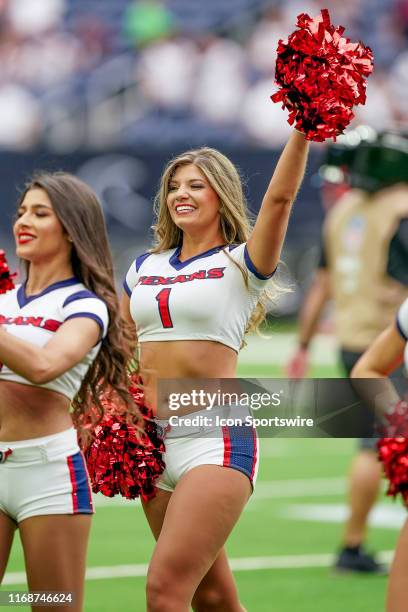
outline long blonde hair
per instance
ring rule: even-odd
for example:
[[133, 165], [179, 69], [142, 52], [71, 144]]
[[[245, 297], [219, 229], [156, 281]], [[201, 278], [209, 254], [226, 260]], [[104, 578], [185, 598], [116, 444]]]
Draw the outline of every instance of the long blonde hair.
[[[220, 202], [220, 220], [222, 233], [225, 244], [240, 244], [247, 241], [252, 231], [253, 222], [250, 218], [239, 172], [232, 162], [225, 155], [214, 149], [206, 147], [198, 149], [187, 151], [169, 161], [162, 175], [160, 186], [154, 201], [154, 210], [157, 222], [153, 226], [155, 237], [155, 243], [151, 252], [156, 253], [182, 245], [183, 231], [173, 223], [167, 204], [169, 189], [169, 184], [177, 169], [181, 166], [193, 164], [202, 171], [211, 186], [218, 195]], [[262, 293], [248, 323], [245, 333], [257, 331], [265, 318], [267, 310], [267, 306], [282, 290], [274, 281], [270, 281], [270, 290], [265, 289]], [[245, 283], [248, 289], [248, 271], [232, 259], [226, 248], [225, 253], [239, 268], [243, 275]]]

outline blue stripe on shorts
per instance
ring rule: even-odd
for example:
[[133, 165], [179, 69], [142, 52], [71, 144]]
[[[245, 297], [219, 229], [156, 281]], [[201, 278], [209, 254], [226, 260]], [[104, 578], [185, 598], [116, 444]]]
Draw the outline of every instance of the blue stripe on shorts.
[[72, 465], [75, 473], [76, 488], [77, 502], [78, 504], [76, 512], [79, 513], [93, 513], [93, 506], [89, 483], [88, 473], [86, 467], [84, 458], [82, 453], [79, 452], [71, 456]]
[[235, 426], [227, 427], [229, 435], [230, 449], [230, 458], [229, 465], [235, 467], [246, 474], [252, 480], [255, 470], [255, 465], [257, 460], [256, 453], [256, 433], [253, 427], [242, 425], [244, 426]]

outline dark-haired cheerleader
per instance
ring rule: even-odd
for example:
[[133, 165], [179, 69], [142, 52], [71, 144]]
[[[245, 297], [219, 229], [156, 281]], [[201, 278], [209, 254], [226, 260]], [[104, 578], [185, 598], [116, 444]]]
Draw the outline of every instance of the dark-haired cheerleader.
[[[125, 340], [125, 328], [119, 316], [110, 254], [102, 210], [97, 198], [90, 188], [72, 175], [61, 173], [39, 174], [28, 184], [18, 204], [17, 217], [13, 228], [17, 254], [25, 264], [26, 280], [13, 288], [3, 259], [0, 266], [2, 292], [0, 303], [0, 583], [3, 578], [15, 532], [18, 527], [24, 551], [29, 591], [72, 591], [73, 600], [50, 608], [78, 612], [82, 610], [87, 544], [93, 510], [87, 471], [73, 424], [80, 425], [92, 404], [93, 414], [102, 416], [104, 410], [97, 397], [107, 386], [123, 401], [123, 410], [129, 410], [137, 423], [138, 413], [128, 393], [126, 367], [130, 357]], [[49, 611], [50, 605], [35, 609]]]

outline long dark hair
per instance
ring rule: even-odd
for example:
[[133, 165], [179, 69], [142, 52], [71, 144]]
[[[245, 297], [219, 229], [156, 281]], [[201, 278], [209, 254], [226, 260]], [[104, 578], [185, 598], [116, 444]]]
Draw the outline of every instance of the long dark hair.
[[[128, 412], [132, 417], [133, 422], [137, 423], [140, 415], [128, 391], [127, 367], [134, 357], [131, 352], [132, 334], [130, 327], [120, 316], [119, 303], [114, 284], [113, 265], [102, 208], [97, 196], [89, 186], [73, 175], [63, 172], [41, 172], [34, 175], [25, 186], [19, 200], [20, 206], [28, 191], [38, 188], [44, 190], [50, 199], [55, 213], [63, 227], [72, 240], [71, 262], [75, 277], [106, 303], [109, 314], [108, 330], [97, 356], [91, 365], [72, 404], [73, 412], [72, 417], [82, 439], [86, 443], [89, 439], [88, 433], [102, 417], [109, 402], [119, 403], [118, 408]], [[100, 402], [103, 395], [110, 400]], [[30, 263], [26, 261], [27, 275]]]

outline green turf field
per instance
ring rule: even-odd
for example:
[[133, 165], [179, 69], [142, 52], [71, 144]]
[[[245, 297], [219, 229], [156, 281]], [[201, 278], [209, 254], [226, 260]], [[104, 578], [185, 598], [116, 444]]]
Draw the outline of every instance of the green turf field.
[[[261, 440], [261, 464], [257, 488], [227, 546], [243, 603], [250, 612], [382, 612], [387, 578], [380, 577], [333, 576], [330, 567], [332, 556], [340, 541], [344, 506], [345, 478], [355, 445], [353, 440], [333, 439], [279, 439]], [[87, 582], [85, 611], [89, 612], [144, 611], [144, 576], [153, 544], [139, 504], [107, 499], [96, 500], [97, 512], [94, 519], [88, 561], [89, 574]], [[369, 547], [378, 551], [391, 551], [394, 547], [399, 527], [405, 516], [400, 504], [382, 499], [378, 505], [369, 534]], [[255, 349], [241, 362], [239, 374], [243, 376], [283, 376], [280, 363], [268, 364], [269, 344], [264, 350]], [[13, 549], [3, 589], [12, 590], [24, 589], [22, 553], [17, 539]], [[334, 376], [339, 374], [333, 365], [325, 366], [317, 361], [313, 370], [316, 376]]]

